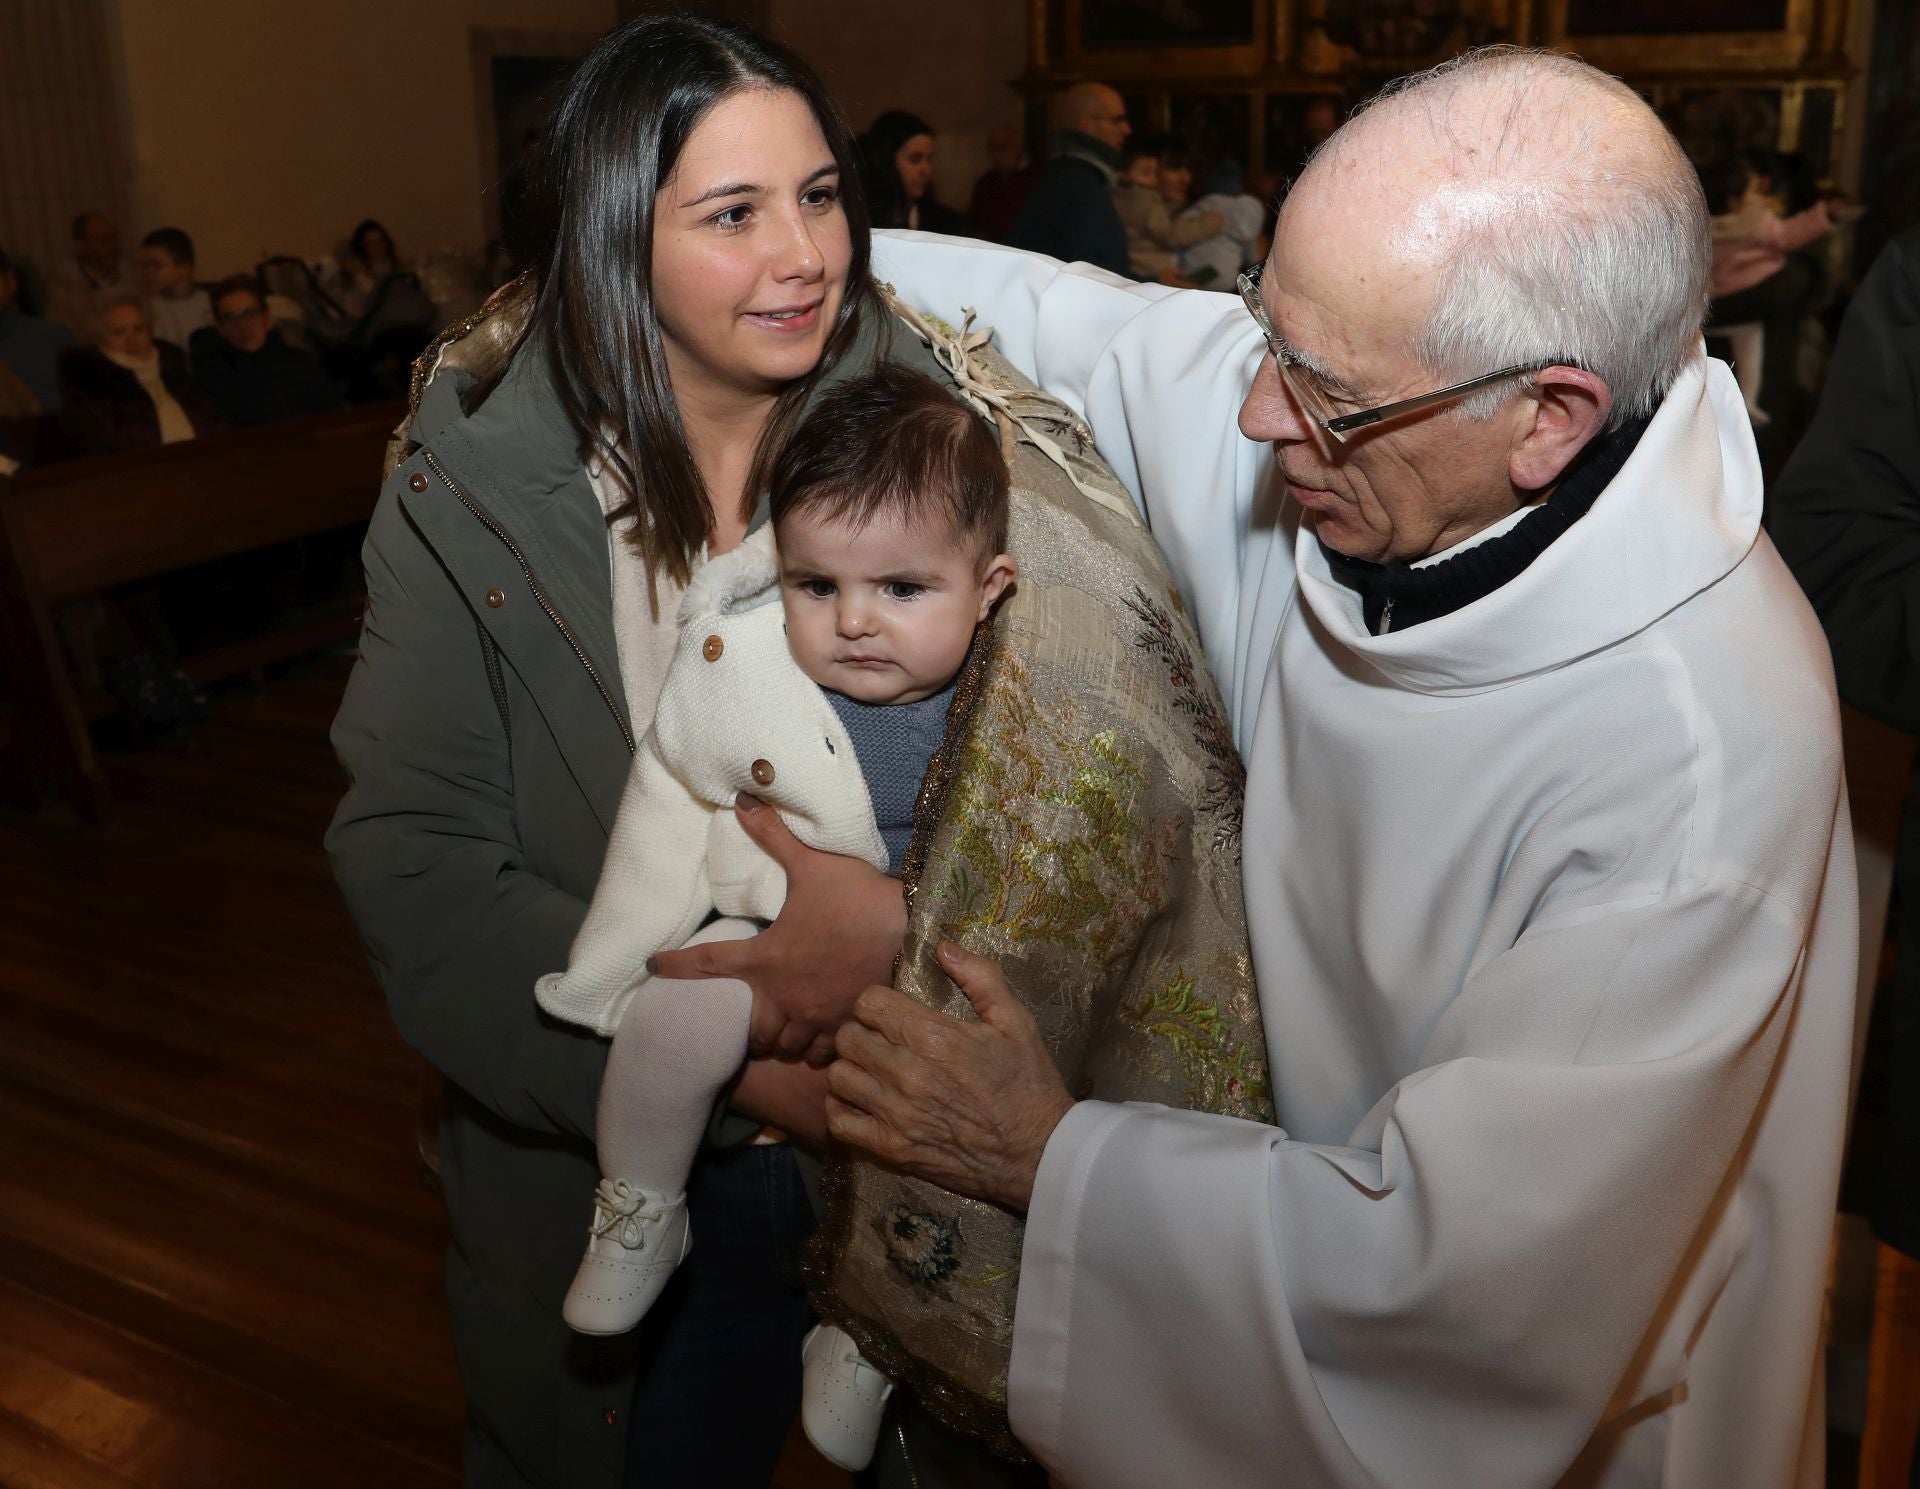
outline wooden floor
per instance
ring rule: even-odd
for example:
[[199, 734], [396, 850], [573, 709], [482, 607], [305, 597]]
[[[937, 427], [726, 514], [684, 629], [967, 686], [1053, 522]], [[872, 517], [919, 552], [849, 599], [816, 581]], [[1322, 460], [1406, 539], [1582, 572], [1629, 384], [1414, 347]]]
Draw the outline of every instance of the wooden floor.
[[[10, 1489], [241, 1489], [456, 1484], [461, 1407], [441, 1293], [443, 1226], [437, 1198], [420, 1184], [413, 1136], [419, 1068], [392, 1030], [332, 887], [319, 842], [341, 784], [324, 736], [347, 664], [326, 659], [258, 687], [218, 695], [191, 748], [107, 753], [119, 822], [107, 836], [0, 820], [0, 1421], [0, 1484]], [[848, 1482], [795, 1437], [774, 1483], [784, 1489], [843, 1489]]]

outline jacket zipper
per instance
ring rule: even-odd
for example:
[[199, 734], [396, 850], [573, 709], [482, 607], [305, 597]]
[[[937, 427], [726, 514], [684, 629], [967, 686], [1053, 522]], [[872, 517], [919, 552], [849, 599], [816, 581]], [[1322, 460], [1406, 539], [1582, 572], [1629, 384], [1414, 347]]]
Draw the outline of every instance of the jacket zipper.
[[920, 1481], [911, 1455], [903, 1425], [896, 1421], [894, 1430], [900, 1445], [903, 1462], [907, 1469], [910, 1489], [920, 1489]]
[[1377, 636], [1383, 636], [1389, 633], [1394, 606], [1393, 599], [1388, 599], [1384, 605], [1374, 633]]
[[599, 672], [558, 610], [542, 591], [530, 566], [519, 548], [499, 522], [450, 476], [430, 450], [423, 448], [421, 454], [426, 464], [467, 510], [497, 538], [516, 561], [536, 602], [565, 640], [589, 676], [613, 718], [631, 755], [635, 750], [635, 742], [628, 726]]

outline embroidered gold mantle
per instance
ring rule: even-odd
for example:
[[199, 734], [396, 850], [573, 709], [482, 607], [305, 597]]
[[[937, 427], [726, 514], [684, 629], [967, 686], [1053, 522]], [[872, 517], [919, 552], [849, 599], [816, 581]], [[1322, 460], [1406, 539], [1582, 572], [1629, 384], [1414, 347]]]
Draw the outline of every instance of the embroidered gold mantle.
[[[928, 338], [960, 390], [999, 423], [1013, 474], [1012, 548], [1021, 568], [1018, 586], [979, 635], [960, 683], [945, 743], [930, 767], [904, 869], [910, 924], [895, 983], [906, 994], [962, 1019], [974, 1016], [932, 955], [943, 937], [996, 959], [1036, 1018], [1070, 1090], [1081, 1098], [1148, 1101], [1269, 1121], [1272, 1113], [1241, 898], [1240, 829], [1243, 771], [1196, 636], [1162, 559], [1083, 425], [1038, 393], [979, 336], [902, 312]], [[1005, 1414], [1008, 1360], [1022, 1236], [1017, 1218], [844, 1156], [830, 1163], [823, 1189], [828, 1214], [807, 1255], [816, 1308], [852, 1333], [871, 1361], [911, 1388], [937, 1417], [1017, 1457]]]

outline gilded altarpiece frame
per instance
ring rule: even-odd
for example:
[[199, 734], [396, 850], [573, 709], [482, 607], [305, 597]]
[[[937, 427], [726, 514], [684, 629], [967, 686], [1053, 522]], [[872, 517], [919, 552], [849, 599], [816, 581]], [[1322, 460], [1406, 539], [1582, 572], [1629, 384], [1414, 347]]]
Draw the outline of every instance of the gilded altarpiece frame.
[[[1392, 77], [1433, 64], [1470, 46], [1498, 41], [1570, 51], [1629, 81], [1662, 110], [1679, 110], [1705, 91], [1733, 89], [1766, 96], [1778, 149], [1808, 151], [1823, 174], [1831, 177], [1848, 118], [1850, 67], [1843, 54], [1852, 0], [1615, 0], [1029, 0], [1029, 69], [1021, 80], [1036, 144], [1043, 131], [1044, 99], [1053, 90], [1084, 77], [1110, 82], [1127, 97], [1137, 128], [1238, 134], [1231, 142], [1251, 173], [1288, 170], [1297, 154], [1296, 125], [1305, 100], [1327, 96], [1351, 107]], [[1644, 14], [1658, 30], [1613, 29]], [[1223, 17], [1238, 34], [1222, 37]]]

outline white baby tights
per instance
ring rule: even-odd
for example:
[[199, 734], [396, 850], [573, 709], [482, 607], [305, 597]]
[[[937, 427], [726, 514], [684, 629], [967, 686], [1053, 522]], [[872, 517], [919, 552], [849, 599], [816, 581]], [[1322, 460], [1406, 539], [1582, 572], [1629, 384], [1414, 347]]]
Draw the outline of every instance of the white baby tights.
[[[729, 978], [677, 980], [654, 977], [638, 991], [625, 1011], [613, 1039], [596, 1115], [601, 1174], [674, 1196], [682, 1192], [709, 1121], [714, 1099], [746, 1058], [752, 992], [744, 982]], [[722, 918], [698, 930], [686, 944], [749, 938], [760, 930], [751, 920]]]

